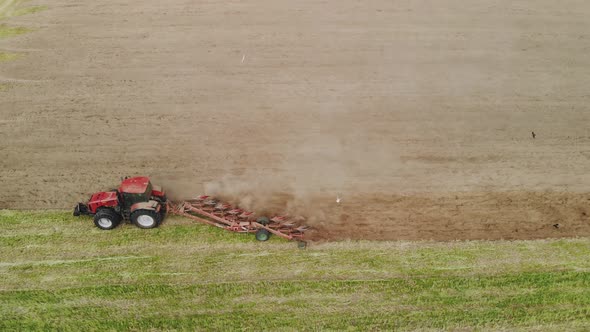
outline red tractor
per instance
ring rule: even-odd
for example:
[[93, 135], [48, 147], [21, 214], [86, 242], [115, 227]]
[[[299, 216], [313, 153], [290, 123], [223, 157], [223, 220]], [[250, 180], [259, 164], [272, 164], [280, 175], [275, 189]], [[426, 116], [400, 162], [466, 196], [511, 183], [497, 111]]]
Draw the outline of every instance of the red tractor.
[[87, 204], [79, 203], [74, 210], [74, 216], [87, 215], [93, 215], [95, 225], [99, 228], [105, 230], [110, 230], [116, 227], [124, 220], [129, 220], [139, 228], [148, 229], [158, 227], [165, 217], [167, 205], [167, 199], [164, 190], [159, 186], [151, 184], [149, 177], [132, 177], [124, 179], [118, 189], [114, 189], [106, 192], [98, 192], [92, 195]]

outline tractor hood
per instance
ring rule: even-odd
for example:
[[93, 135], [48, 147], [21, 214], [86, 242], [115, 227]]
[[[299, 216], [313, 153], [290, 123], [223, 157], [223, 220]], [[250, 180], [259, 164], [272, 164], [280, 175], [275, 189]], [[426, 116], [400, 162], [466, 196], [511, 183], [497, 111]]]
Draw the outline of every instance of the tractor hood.
[[93, 213], [96, 213], [96, 210], [100, 207], [113, 207], [118, 205], [118, 200], [116, 192], [99, 192], [92, 195], [88, 203], [89, 210]]
[[133, 178], [128, 178], [123, 181], [122, 182], [119, 188], [119, 192], [124, 193], [137, 194], [141, 194], [146, 193], [149, 185], [150, 185], [150, 181], [148, 177], [131, 177]]

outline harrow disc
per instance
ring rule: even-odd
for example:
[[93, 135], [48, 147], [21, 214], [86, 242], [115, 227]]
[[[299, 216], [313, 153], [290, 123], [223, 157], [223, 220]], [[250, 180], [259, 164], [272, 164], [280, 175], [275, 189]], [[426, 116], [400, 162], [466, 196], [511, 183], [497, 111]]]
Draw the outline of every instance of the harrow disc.
[[305, 231], [309, 227], [301, 225], [305, 218], [290, 218], [289, 216], [279, 215], [270, 218], [265, 216], [257, 215], [253, 212], [246, 211], [238, 207], [211, 197], [207, 195], [201, 195], [189, 201], [185, 201], [168, 203], [170, 213], [187, 217], [199, 222], [218, 227], [234, 232], [249, 233], [255, 233], [258, 241], [267, 241], [271, 234], [290, 240], [303, 241]]

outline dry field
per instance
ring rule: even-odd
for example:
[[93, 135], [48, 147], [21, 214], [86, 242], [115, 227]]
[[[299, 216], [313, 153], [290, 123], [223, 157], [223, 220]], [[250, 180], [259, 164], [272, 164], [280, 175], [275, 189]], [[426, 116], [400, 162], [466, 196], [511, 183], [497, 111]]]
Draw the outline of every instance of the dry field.
[[[48, 10], [3, 20], [5, 24], [30, 28], [32, 32], [0, 40], [0, 52], [18, 54], [17, 58], [0, 64], [0, 209], [69, 208], [93, 191], [114, 185], [120, 176], [145, 174], [156, 178], [178, 197], [212, 191], [258, 208], [272, 197], [277, 206], [309, 215], [319, 238], [424, 239], [523, 239], [590, 235], [587, 187], [590, 179], [590, 109], [590, 3], [584, 1], [559, 2], [546, 0], [440, 1], [274, 1], [94, 1], [34, 0], [26, 5], [46, 5]], [[343, 197], [340, 206], [335, 204], [336, 195]]]

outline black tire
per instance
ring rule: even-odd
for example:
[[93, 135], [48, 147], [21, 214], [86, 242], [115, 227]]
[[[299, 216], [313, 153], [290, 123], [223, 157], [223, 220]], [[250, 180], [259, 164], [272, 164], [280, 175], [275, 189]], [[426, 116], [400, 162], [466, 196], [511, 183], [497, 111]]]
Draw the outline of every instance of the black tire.
[[153, 197], [152, 199], [157, 201], [159, 202], [161, 207], [159, 212], [160, 214], [160, 224], [165, 219], [167, 212], [167, 198], [165, 194], [163, 197]]
[[256, 220], [256, 222], [262, 225], [267, 226], [270, 222], [269, 218], [264, 216], [262, 217], [258, 217]]
[[149, 229], [158, 227], [161, 220], [160, 218], [160, 214], [153, 210], [140, 209], [135, 211], [131, 214], [130, 218], [133, 224], [138, 227], [144, 229]]
[[167, 212], [167, 207], [166, 205], [162, 205], [161, 210], [159, 212], [160, 216], [160, 220], [159, 223], [162, 223], [165, 219]]
[[120, 224], [121, 220], [121, 216], [113, 210], [109, 209], [103, 209], [98, 210], [94, 217], [94, 223], [97, 228], [104, 230], [110, 230], [116, 228]]
[[260, 229], [256, 232], [255, 236], [258, 241], [266, 241], [270, 238], [270, 234], [271, 234], [268, 230], [264, 229]]

